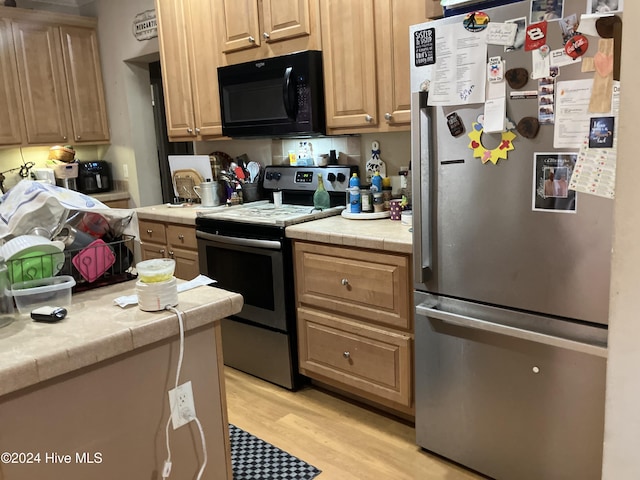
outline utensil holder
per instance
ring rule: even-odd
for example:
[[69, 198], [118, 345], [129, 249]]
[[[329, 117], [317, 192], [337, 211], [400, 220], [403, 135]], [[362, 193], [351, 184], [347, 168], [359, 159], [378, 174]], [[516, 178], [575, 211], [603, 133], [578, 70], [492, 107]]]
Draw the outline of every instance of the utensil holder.
[[261, 185], [258, 183], [244, 183], [242, 186], [243, 198], [243, 202], [246, 203], [257, 201], [263, 199], [263, 191]]

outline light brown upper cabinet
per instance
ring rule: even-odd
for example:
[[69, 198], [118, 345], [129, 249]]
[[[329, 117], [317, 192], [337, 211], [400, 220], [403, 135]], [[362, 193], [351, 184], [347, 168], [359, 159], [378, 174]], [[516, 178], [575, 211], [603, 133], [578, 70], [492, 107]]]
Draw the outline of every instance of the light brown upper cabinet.
[[73, 143], [109, 141], [109, 131], [97, 37], [96, 29], [71, 26], [61, 26], [59, 30], [62, 41], [62, 50], [70, 105], [73, 136]]
[[10, 19], [21, 102], [25, 126], [25, 136], [21, 144], [46, 144], [55, 143], [76, 144], [109, 142], [109, 132], [96, 32], [96, 18], [73, 16], [18, 9], [1, 9], [0, 18]]
[[306, 50], [320, 50], [319, 0], [214, 0], [215, 12], [218, 19], [218, 26], [223, 65], [234, 64]]
[[217, 75], [217, 68], [220, 62], [217, 44], [213, 4], [206, 0], [156, 0], [157, 17], [159, 29], [160, 52], [168, 135], [171, 141], [188, 140], [198, 140], [204, 137], [214, 137], [222, 135]]
[[426, 2], [418, 2], [407, 0], [323, 0], [321, 4], [322, 36], [328, 133], [358, 133], [408, 130], [410, 125], [409, 36], [408, 29], [410, 25], [427, 21], [430, 5]]
[[20, 102], [20, 93], [16, 68], [14, 47], [10, 21], [5, 19], [0, 19], [0, 84], [0, 111], [5, 112], [3, 120], [0, 123], [0, 146], [21, 145], [24, 137], [24, 122], [22, 108]]

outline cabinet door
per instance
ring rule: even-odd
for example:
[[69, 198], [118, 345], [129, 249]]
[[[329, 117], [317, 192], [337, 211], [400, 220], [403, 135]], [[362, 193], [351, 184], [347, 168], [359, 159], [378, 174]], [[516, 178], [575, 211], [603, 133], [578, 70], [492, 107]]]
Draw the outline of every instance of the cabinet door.
[[177, 249], [170, 249], [168, 253], [170, 258], [175, 259], [175, 276], [180, 279], [191, 280], [199, 275], [199, 270], [198, 255], [197, 251]]
[[96, 142], [109, 140], [109, 133], [102, 77], [96, 31], [89, 28], [62, 26], [60, 30], [62, 42], [62, 50], [66, 74], [74, 138], [74, 142]]
[[266, 42], [275, 42], [292, 38], [299, 36], [310, 34], [310, 15], [309, 0], [263, 0], [264, 36]]
[[217, 67], [220, 63], [220, 55], [217, 43], [217, 33], [215, 27], [215, 19], [211, 1], [191, 0], [189, 4], [189, 35], [190, 67], [195, 125], [195, 134], [203, 136], [222, 136], [221, 114], [218, 87]]
[[408, 73], [410, 68], [408, 31], [410, 25], [428, 21], [427, 11], [430, 7], [428, 2], [399, 2], [391, 0], [376, 0], [376, 30], [378, 39], [390, 39], [386, 41], [380, 41], [376, 45], [379, 91], [380, 110], [379, 110], [381, 130], [396, 130], [388, 127], [403, 126], [402, 130], [408, 130], [410, 123], [410, 83]]
[[67, 89], [58, 28], [50, 25], [21, 21], [14, 21], [12, 25], [21, 95], [26, 124], [27, 142], [31, 144], [54, 143], [64, 143], [72, 141], [69, 137], [71, 130]]
[[[376, 43], [376, 34], [374, 26], [374, 0], [326, 0], [321, 3], [323, 59], [325, 83], [327, 127], [332, 128], [366, 127], [378, 124], [377, 113], [377, 90], [375, 49]], [[379, 41], [389, 41], [381, 37]]]
[[219, 23], [221, 43], [220, 48], [223, 53], [254, 48], [260, 46], [261, 42], [261, 34], [259, 25], [258, 6], [258, 0], [216, 0], [215, 5], [215, 12], [219, 19]]
[[167, 133], [170, 138], [182, 138], [195, 136], [193, 101], [189, 63], [189, 54], [187, 36], [188, 26], [185, 14], [188, 10], [186, 4], [186, 0], [156, 0], [156, 6], [159, 29], [160, 54], [162, 70], [162, 75], [167, 123]]
[[1, 19], [0, 20], [0, 111], [4, 113], [4, 117], [0, 125], [0, 145], [19, 145], [22, 143], [24, 124], [22, 109], [20, 102], [20, 93], [17, 76], [12, 34], [10, 21]]
[[142, 260], [156, 259], [161, 258], [167, 258], [167, 250], [165, 246], [157, 245], [153, 244], [141, 243], [140, 247]]

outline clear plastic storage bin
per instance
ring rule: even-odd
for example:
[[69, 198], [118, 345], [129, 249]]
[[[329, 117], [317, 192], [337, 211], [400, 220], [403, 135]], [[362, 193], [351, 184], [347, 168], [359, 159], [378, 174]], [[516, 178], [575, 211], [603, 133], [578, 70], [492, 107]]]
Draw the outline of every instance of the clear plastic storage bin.
[[12, 284], [11, 289], [17, 308], [20, 314], [29, 314], [31, 310], [38, 307], [45, 306], [63, 307], [71, 304], [72, 290], [76, 283], [72, 276], [63, 275], [49, 278], [25, 281]]

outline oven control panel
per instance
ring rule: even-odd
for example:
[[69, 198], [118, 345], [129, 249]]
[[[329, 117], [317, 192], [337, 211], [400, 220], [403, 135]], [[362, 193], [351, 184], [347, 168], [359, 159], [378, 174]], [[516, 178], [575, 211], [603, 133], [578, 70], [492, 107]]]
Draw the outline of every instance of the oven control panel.
[[314, 172], [307, 170], [300, 170], [295, 173], [295, 183], [312, 183], [314, 178]]
[[330, 192], [345, 192], [348, 186], [348, 182], [353, 172], [360, 174], [357, 166], [337, 165], [330, 165], [325, 167], [303, 166], [266, 166], [263, 183], [264, 189], [276, 190], [307, 192], [313, 192], [317, 187], [318, 172], [322, 174], [326, 190]]

